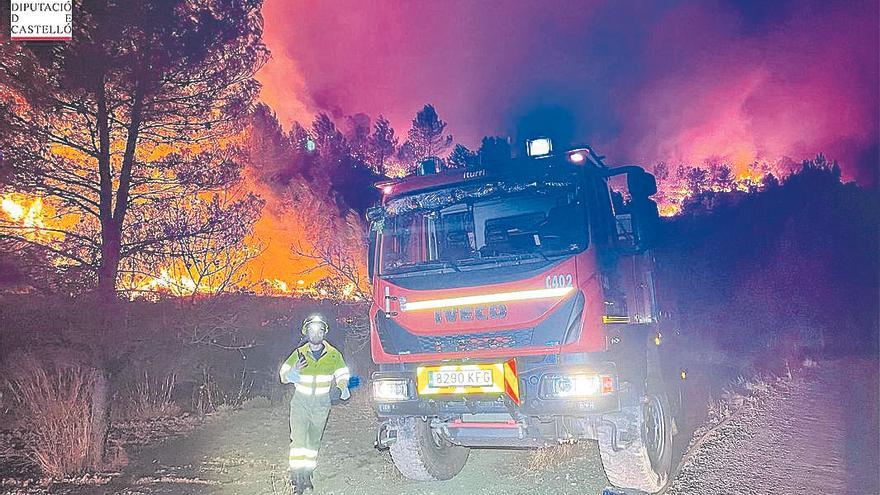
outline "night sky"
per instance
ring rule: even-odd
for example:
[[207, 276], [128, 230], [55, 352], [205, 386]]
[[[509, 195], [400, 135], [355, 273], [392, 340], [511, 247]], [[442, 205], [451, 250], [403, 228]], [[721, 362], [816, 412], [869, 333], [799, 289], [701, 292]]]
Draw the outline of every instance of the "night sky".
[[549, 134], [563, 141], [591, 143], [614, 164], [722, 160], [735, 163], [740, 169], [755, 159], [772, 162], [810, 158], [820, 151], [843, 162], [844, 178], [866, 185], [877, 184], [878, 140], [878, 1], [732, 1], [556, 1], [466, 1], [412, 2], [267, 0], [264, 8], [265, 40], [274, 58], [260, 73], [264, 99], [275, 109], [285, 126], [294, 120], [310, 123], [315, 112], [324, 111], [337, 118], [360, 112], [389, 117], [400, 135], [405, 133], [414, 114], [426, 103], [434, 103], [456, 141], [475, 148], [483, 135], [509, 135], [519, 140], [534, 134]]

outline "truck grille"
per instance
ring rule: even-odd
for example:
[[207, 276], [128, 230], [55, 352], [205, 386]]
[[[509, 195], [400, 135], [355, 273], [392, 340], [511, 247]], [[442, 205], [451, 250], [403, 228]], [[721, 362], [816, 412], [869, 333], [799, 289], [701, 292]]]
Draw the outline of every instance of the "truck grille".
[[472, 334], [464, 335], [451, 335], [424, 337], [418, 337], [421, 352], [431, 353], [436, 352], [455, 352], [488, 349], [523, 347], [531, 345], [533, 332], [531, 328], [521, 330]]

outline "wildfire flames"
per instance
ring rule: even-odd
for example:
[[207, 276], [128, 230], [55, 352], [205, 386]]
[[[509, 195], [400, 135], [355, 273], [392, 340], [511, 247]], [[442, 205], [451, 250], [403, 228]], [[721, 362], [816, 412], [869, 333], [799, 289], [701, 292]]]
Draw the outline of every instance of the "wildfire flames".
[[[160, 267], [155, 275], [139, 274], [120, 277], [120, 289], [132, 298], [150, 298], [159, 295], [169, 295], [177, 297], [187, 297], [214, 294], [221, 290], [232, 291], [244, 290], [267, 296], [280, 296], [321, 298], [329, 296], [325, 288], [316, 287], [315, 282], [294, 276], [302, 263], [291, 258], [289, 246], [292, 238], [300, 234], [275, 226], [282, 221], [265, 214], [256, 230], [264, 235], [275, 237], [272, 250], [267, 249], [249, 262], [243, 280], [234, 287], [219, 287], [209, 279], [197, 281], [180, 262]], [[63, 240], [63, 234], [57, 231], [73, 219], [55, 217], [51, 209], [45, 206], [43, 198], [17, 194], [2, 195], [0, 222], [20, 229], [21, 236], [30, 240], [53, 243]], [[353, 298], [356, 291], [353, 284], [347, 284], [338, 291], [346, 298]], [[279, 230], [284, 231], [282, 236], [277, 235]], [[257, 275], [267, 275], [264, 279]]]
[[[119, 284], [121, 290], [132, 298], [148, 298], [166, 295], [177, 297], [201, 297], [225, 291], [246, 291], [268, 296], [325, 298], [330, 296], [326, 286], [321, 286], [317, 280], [308, 281], [299, 273], [305, 269], [304, 262], [292, 256], [290, 248], [292, 242], [302, 240], [306, 234], [297, 230], [282, 216], [267, 210], [255, 226], [255, 239], [269, 240], [267, 247], [248, 246], [260, 251], [259, 255], [247, 262], [244, 276], [232, 287], [220, 287], [209, 278], [197, 280], [182, 262], [176, 261], [158, 268], [158, 272], [121, 276]], [[34, 240], [56, 242], [64, 239], [59, 227], [69, 223], [70, 218], [57, 218], [41, 197], [30, 197], [20, 194], [3, 195], [1, 204], [4, 222], [20, 227], [25, 238]], [[661, 215], [669, 217], [680, 213], [683, 203], [697, 193], [686, 180], [671, 177], [660, 181], [660, 190], [657, 198]], [[704, 190], [713, 192], [754, 191], [760, 187], [767, 171], [748, 167], [725, 185], [710, 182]], [[347, 283], [333, 291], [347, 299], [356, 299], [358, 295], [357, 287], [352, 283]], [[308, 276], [316, 280], [322, 273], [313, 273]]]
[[41, 236], [46, 227], [44, 222], [43, 211], [43, 204], [42, 199], [38, 197], [31, 200], [26, 199], [23, 195], [14, 195], [10, 194], [3, 197], [0, 207], [11, 222], [20, 225], [25, 230], [26, 234], [29, 238], [35, 238]]
[[[684, 202], [689, 198], [694, 196], [696, 192], [683, 181], [669, 181], [671, 182], [658, 184], [661, 196], [658, 206], [660, 216], [671, 217], [680, 213]], [[738, 174], [730, 184], [725, 185], [710, 183], [705, 190], [717, 193], [729, 193], [735, 191], [747, 193], [759, 189], [768, 173], [750, 169]]]

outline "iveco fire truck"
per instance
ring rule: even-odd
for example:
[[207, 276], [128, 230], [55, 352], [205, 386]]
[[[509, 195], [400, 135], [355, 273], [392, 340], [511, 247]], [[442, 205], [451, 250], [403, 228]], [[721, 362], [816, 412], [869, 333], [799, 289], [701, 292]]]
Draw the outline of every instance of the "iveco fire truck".
[[677, 404], [668, 388], [676, 385], [663, 362], [664, 337], [660, 324], [651, 247], [658, 221], [655, 178], [638, 166], [609, 167], [589, 145], [558, 151], [549, 138], [529, 140], [521, 157], [464, 169], [439, 170], [436, 162], [423, 163], [417, 176], [377, 184], [383, 195], [381, 205], [369, 210], [370, 232], [369, 268], [375, 297], [370, 312], [372, 356], [379, 369], [372, 376], [373, 402], [380, 421], [376, 446], [389, 449], [394, 464], [403, 475], [414, 480], [443, 480], [453, 478], [465, 465], [471, 447], [535, 447], [597, 439], [607, 478], [617, 486], [657, 493], [668, 482]]

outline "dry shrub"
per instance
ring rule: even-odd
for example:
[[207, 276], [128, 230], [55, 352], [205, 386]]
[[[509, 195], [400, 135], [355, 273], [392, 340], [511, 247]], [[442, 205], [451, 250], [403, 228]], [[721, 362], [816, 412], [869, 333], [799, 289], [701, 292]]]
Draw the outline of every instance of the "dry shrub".
[[96, 370], [72, 364], [60, 364], [46, 365], [29, 355], [17, 360], [11, 369], [8, 381], [11, 392], [19, 406], [22, 417], [22, 426], [31, 433], [25, 446], [26, 457], [31, 460], [48, 476], [57, 477], [83, 472], [88, 468], [88, 452], [91, 429], [90, 422], [90, 403], [97, 374]]
[[130, 389], [125, 399], [114, 408], [114, 414], [119, 414], [119, 417], [130, 420], [148, 420], [179, 415], [181, 411], [181, 407], [172, 400], [172, 392], [176, 382], [176, 375], [172, 373], [161, 379], [152, 378], [148, 372], [144, 372], [142, 379], [138, 380]]
[[203, 368], [202, 373], [202, 379], [193, 397], [193, 407], [195, 412], [202, 415], [229, 409], [239, 408], [250, 396], [250, 391], [253, 385], [253, 379], [249, 377], [246, 369], [242, 369], [233, 387], [221, 385], [216, 374], [212, 368]]

